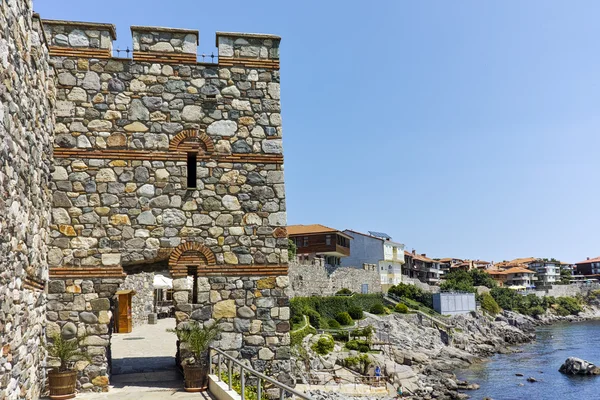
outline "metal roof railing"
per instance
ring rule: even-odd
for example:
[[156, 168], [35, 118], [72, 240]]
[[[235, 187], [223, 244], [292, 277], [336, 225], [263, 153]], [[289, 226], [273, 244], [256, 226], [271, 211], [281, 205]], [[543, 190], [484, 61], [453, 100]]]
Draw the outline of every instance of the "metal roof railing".
[[249, 367], [222, 351], [211, 346], [209, 349], [211, 360], [216, 352], [217, 358], [216, 367], [211, 361], [210, 366], [210, 373], [217, 376], [218, 381], [224, 382], [222, 379], [222, 365], [225, 360], [227, 367], [227, 381], [228, 389], [232, 390], [234, 368], [239, 369], [240, 389], [240, 395], [242, 400], [246, 400], [246, 395], [245, 390], [247, 385], [247, 374], [255, 378], [256, 396], [258, 400], [262, 399], [263, 386], [262, 381], [267, 382], [279, 389], [279, 399], [284, 400], [287, 393], [304, 400], [313, 400], [311, 397], [292, 388]]

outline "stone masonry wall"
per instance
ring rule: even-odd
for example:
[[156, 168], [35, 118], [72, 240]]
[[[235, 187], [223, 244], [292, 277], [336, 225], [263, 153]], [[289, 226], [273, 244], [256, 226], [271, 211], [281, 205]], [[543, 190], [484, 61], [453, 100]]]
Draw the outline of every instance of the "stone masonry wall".
[[[78, 361], [74, 366], [79, 373], [78, 390], [89, 390], [95, 387], [100, 389], [107, 388], [109, 368], [110, 335], [113, 329], [111, 309], [114, 305], [113, 296], [123, 281], [122, 279], [98, 278], [88, 279], [52, 279], [48, 284], [47, 325], [47, 333], [49, 337], [55, 334], [61, 334], [67, 339], [73, 339], [78, 338], [80, 346], [91, 358], [90, 362], [86, 361]], [[58, 366], [57, 360], [48, 358], [48, 366]]]
[[318, 258], [308, 262], [300, 262], [297, 260], [289, 263], [290, 297], [323, 296], [331, 296], [341, 289], [346, 288], [351, 290], [356, 293], [361, 293], [362, 289], [362, 284], [368, 284], [369, 293], [381, 293], [382, 289], [379, 274], [377, 270], [367, 270], [350, 267], [342, 267], [331, 270], [326, 268], [323, 260]]
[[43, 34], [38, 18], [32, 16], [32, 3], [28, 0], [0, 1], [0, 93], [0, 399], [36, 399], [42, 390], [45, 376], [43, 366], [45, 352], [42, 346], [44, 341], [46, 296], [43, 292], [48, 275], [48, 266], [46, 257], [47, 230], [50, 218], [50, 195], [48, 188], [51, 166], [53, 123], [52, 110], [54, 98], [54, 85]]
[[154, 276], [154, 272], [143, 272], [139, 273], [128, 275], [123, 283], [119, 288], [119, 290], [132, 289], [136, 292], [132, 299], [132, 319], [134, 326], [133, 327], [148, 323], [148, 314], [155, 312], [154, 311], [154, 291], [153, 286]]
[[[44, 28], [55, 47], [51, 48], [51, 61], [57, 72], [55, 164], [51, 185], [53, 191], [51, 237], [49, 254], [50, 274], [57, 301], [51, 307], [61, 307], [56, 323], [63, 333], [76, 327], [76, 335], [89, 334], [82, 346], [96, 354], [90, 365], [79, 364], [79, 385], [82, 390], [107, 391], [110, 358], [111, 310], [105, 308], [107, 299], [114, 308], [113, 294], [124, 278], [122, 267], [133, 266], [136, 271], [154, 272], [154, 265], [167, 265], [177, 287], [174, 297], [177, 323], [181, 327], [193, 320], [203, 323], [220, 319], [224, 332], [220, 341], [229, 351], [248, 360], [258, 369], [272, 372], [289, 383], [289, 318], [287, 282], [287, 242], [279, 81], [279, 37], [267, 35], [217, 33], [219, 64], [205, 64], [196, 62], [197, 31], [148, 27], [132, 27], [134, 46], [133, 59], [112, 58], [109, 45], [100, 40], [99, 47], [72, 45], [70, 39], [116, 37], [113, 25], [49, 20]], [[192, 299], [189, 275], [198, 275], [198, 298]], [[112, 276], [110, 283], [77, 277]], [[194, 182], [187, 181], [194, 158], [197, 174]], [[84, 300], [70, 298], [80, 285]]]

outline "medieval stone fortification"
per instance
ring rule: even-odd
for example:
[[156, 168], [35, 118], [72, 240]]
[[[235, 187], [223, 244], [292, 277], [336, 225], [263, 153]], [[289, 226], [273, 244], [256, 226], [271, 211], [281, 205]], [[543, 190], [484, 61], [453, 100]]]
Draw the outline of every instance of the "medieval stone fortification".
[[281, 130], [279, 71], [279, 36], [217, 32], [218, 63], [197, 63], [198, 31], [138, 26], [131, 28], [134, 52], [131, 58], [113, 57], [114, 26], [109, 24], [40, 20], [32, 14], [31, 0], [0, 1], [0, 337], [0, 399], [37, 398], [43, 388], [45, 354], [42, 345], [46, 337], [58, 332], [69, 338], [86, 336], [81, 345], [93, 358], [91, 363], [77, 362], [80, 390], [104, 391], [110, 380], [110, 340], [113, 327], [114, 295], [128, 275], [168, 270], [173, 279], [177, 323], [220, 319], [224, 332], [218, 345], [285, 382], [289, 376], [289, 308], [286, 218]]

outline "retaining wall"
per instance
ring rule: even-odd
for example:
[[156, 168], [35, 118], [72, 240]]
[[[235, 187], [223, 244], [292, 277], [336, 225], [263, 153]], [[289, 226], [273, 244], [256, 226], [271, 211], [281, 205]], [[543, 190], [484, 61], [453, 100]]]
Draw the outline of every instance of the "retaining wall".
[[368, 293], [382, 293], [382, 288], [379, 273], [375, 270], [368, 270], [350, 267], [344, 267], [334, 268], [326, 267], [322, 259], [317, 258], [309, 262], [300, 262], [297, 260], [289, 263], [289, 274], [291, 293], [291, 297], [324, 296], [331, 296], [341, 289], [346, 288], [357, 293], [362, 293], [363, 284], [368, 285]]

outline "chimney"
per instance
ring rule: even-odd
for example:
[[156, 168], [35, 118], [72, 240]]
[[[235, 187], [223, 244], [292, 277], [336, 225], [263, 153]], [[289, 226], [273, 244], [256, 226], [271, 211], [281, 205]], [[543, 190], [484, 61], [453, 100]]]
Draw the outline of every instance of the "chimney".
[[587, 257], [587, 260], [590, 260], [590, 257]]
[[421, 255], [422, 257], [426, 257], [426, 253], [422, 253]]
[[414, 248], [412, 251], [413, 256], [414, 255], [416, 255], [416, 251]]

